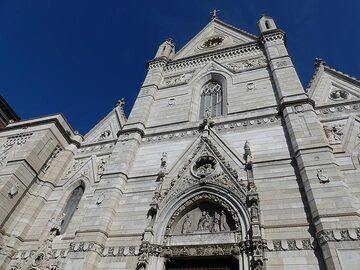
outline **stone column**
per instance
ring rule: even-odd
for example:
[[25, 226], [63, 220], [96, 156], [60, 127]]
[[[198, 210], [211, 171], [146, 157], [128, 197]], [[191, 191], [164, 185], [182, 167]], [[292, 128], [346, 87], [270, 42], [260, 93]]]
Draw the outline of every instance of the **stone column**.
[[[270, 17], [261, 17], [259, 24], [262, 32], [261, 39], [270, 67], [270, 75], [274, 82], [276, 92], [278, 99], [279, 110], [283, 117], [288, 136], [292, 149], [292, 154], [296, 161], [297, 165], [305, 191], [312, 218], [312, 222], [316, 230], [316, 236], [319, 240], [322, 234], [329, 230], [354, 228], [359, 227], [359, 217], [350, 193], [336, 162], [331, 148], [325, 136], [322, 125], [314, 112], [313, 104], [304, 91], [285, 45], [285, 35], [283, 31], [278, 30]], [[337, 245], [322, 244], [321, 248], [328, 269], [342, 269], [336, 252]], [[270, 29], [263, 28], [265, 19]]]

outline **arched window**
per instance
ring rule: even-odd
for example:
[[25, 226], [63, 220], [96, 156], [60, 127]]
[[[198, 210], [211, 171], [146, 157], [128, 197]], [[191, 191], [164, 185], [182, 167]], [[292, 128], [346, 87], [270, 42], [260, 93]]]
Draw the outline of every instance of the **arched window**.
[[223, 93], [221, 84], [215, 81], [211, 81], [207, 83], [206, 83], [203, 87], [201, 95], [200, 108], [200, 119], [202, 119], [210, 116], [211, 117], [219, 116], [223, 114]]
[[84, 192], [84, 189], [82, 185], [81, 185], [74, 189], [70, 196], [64, 209], [63, 212], [65, 214], [63, 220], [61, 224], [61, 227], [60, 234], [63, 234], [66, 230], [75, 211], [76, 210], [79, 203]]

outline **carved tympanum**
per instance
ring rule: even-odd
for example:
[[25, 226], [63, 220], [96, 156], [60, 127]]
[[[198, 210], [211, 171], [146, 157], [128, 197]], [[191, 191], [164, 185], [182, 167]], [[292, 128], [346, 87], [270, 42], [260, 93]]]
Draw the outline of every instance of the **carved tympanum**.
[[171, 234], [193, 234], [212, 233], [216, 233], [226, 231], [231, 231], [236, 230], [235, 223], [230, 214], [224, 209], [220, 205], [207, 201], [202, 202], [184, 210], [177, 222], [172, 225]]

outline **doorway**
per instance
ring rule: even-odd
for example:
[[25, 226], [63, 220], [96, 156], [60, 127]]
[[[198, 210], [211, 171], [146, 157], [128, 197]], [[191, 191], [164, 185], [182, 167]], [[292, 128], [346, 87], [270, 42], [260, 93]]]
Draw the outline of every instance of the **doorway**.
[[209, 257], [203, 257], [199, 258], [195, 257], [177, 258], [172, 258], [168, 264], [165, 270], [239, 270], [239, 264], [238, 260], [231, 256], [213, 256]]

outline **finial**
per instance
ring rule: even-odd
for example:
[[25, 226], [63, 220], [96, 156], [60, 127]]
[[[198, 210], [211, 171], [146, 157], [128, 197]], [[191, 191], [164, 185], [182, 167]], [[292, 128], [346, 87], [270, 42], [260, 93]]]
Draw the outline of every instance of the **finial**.
[[218, 10], [215, 9], [209, 13], [212, 14], [212, 19], [217, 19], [218, 17], [218, 12], [221, 10]]
[[173, 39], [169, 37], [170, 38], [168, 38], [165, 40], [171, 44], [175, 44], [174, 43]]
[[319, 58], [315, 58], [315, 62], [314, 65], [315, 67], [319, 67], [321, 65], [326, 65], [326, 63], [323, 59]]
[[117, 106], [123, 107], [125, 104], [125, 100], [126, 99], [122, 98], [119, 100], [118, 101], [116, 105]]

